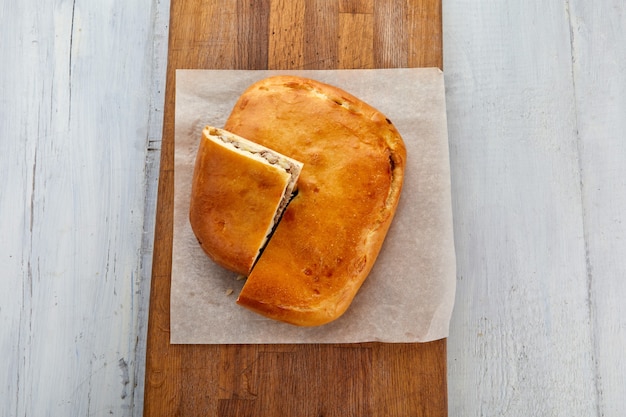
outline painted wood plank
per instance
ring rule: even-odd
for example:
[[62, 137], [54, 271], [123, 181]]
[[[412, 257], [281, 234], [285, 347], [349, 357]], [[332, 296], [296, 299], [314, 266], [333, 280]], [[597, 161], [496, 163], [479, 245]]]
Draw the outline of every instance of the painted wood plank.
[[157, 1], [152, 3], [152, 25], [153, 31], [151, 35], [152, 73], [150, 77], [149, 102], [149, 116], [147, 130], [147, 150], [145, 179], [145, 193], [143, 234], [141, 246], [141, 258], [140, 279], [137, 290], [138, 300], [136, 336], [137, 340], [134, 371], [134, 406], [131, 413], [135, 417], [143, 416], [143, 406], [145, 382], [147, 334], [152, 267], [154, 248], [154, 233], [156, 225], [156, 210], [162, 136], [164, 120], [164, 105], [165, 99], [170, 5], [169, 1]]
[[514, 416], [541, 415], [559, 416], [596, 415], [595, 370], [591, 348], [592, 332], [585, 251], [578, 154], [577, 129], [568, 14], [564, 3], [534, 1], [522, 3], [511, 1], [480, 3], [459, 0], [444, 2], [444, 68], [446, 76], [458, 277], [457, 298], [449, 339], [448, 364], [450, 415], [469, 416], [498, 415]]
[[0, 240], [0, 335], [0, 376], [0, 416], [65, 415], [131, 415], [136, 402], [135, 396], [138, 322], [141, 298], [140, 265], [145, 192], [144, 182], [153, 68], [153, 4], [148, 1], [129, 2], [112, 0], [97, 2], [79, 0], [40, 2], [32, 1], [10, 2], [2, 5], [0, 100], [0, 228], [3, 236]]
[[595, 389], [597, 397], [597, 415], [609, 417], [623, 416], [626, 405], [626, 279], [626, 153], [626, 31], [626, 4], [620, 0], [606, 0], [602, 2], [571, 1], [569, 6], [574, 79], [579, 139], [582, 195], [587, 256], [588, 291], [592, 309], [590, 319], [594, 333], [593, 357], [596, 368]]

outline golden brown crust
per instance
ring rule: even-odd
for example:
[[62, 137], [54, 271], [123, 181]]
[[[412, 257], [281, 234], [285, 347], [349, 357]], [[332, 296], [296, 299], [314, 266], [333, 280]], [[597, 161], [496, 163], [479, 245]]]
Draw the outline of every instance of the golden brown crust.
[[259, 251], [272, 227], [275, 214], [290, 179], [290, 175], [278, 166], [261, 161], [225, 145], [218, 135], [231, 135], [223, 130], [206, 127], [203, 132], [197, 155], [192, 182], [189, 217], [191, 226], [202, 248], [215, 262], [232, 271], [246, 275], [250, 272]]
[[279, 76], [263, 80], [253, 85], [239, 98], [224, 128], [304, 163], [298, 186], [299, 192], [287, 208], [279, 225], [249, 277], [238, 299], [239, 304], [271, 318], [299, 325], [320, 325], [336, 319], [346, 310], [375, 262], [397, 206], [403, 181], [406, 153], [403, 141], [394, 126], [376, 109], [340, 89], [311, 80], [292, 76]]

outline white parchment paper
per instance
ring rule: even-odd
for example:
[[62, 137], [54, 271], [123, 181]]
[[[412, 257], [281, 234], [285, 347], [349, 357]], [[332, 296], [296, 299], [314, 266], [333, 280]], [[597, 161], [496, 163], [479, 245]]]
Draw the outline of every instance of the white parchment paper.
[[[453, 238], [447, 129], [443, 72], [434, 68], [414, 69], [338, 70], [303, 71], [184, 70], [176, 71], [175, 129], [175, 191], [171, 302], [171, 344], [336, 343], [379, 341], [386, 342], [424, 342], [447, 337], [454, 300], [456, 267]], [[222, 127], [239, 95], [255, 81], [278, 73], [301, 75], [337, 86], [373, 105], [394, 123], [404, 139], [407, 150], [405, 181], [397, 212], [375, 266], [346, 313], [335, 321], [321, 327], [303, 328], [270, 320], [237, 305], [235, 300], [245, 281], [213, 263], [201, 250], [189, 225], [188, 216], [191, 179], [202, 128], [206, 125]]]

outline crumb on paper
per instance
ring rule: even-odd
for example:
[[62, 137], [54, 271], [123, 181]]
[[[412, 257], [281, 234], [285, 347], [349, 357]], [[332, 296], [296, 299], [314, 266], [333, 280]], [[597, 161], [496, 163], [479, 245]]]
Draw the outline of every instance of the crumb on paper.
[[234, 290], [235, 289], [230, 288], [226, 290], [226, 295], [229, 296], [233, 294]]
[[246, 276], [244, 275], [238, 275], [236, 278], [237, 281], [241, 281], [246, 279]]

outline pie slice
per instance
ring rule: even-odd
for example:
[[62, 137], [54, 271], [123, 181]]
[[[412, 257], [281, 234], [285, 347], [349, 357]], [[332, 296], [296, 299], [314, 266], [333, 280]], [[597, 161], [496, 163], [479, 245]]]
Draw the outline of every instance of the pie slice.
[[196, 159], [192, 183], [189, 218], [192, 229], [202, 248], [211, 259], [225, 268], [244, 275], [249, 274], [292, 196], [302, 168], [302, 163], [258, 144], [219, 128], [205, 127], [203, 131]]

